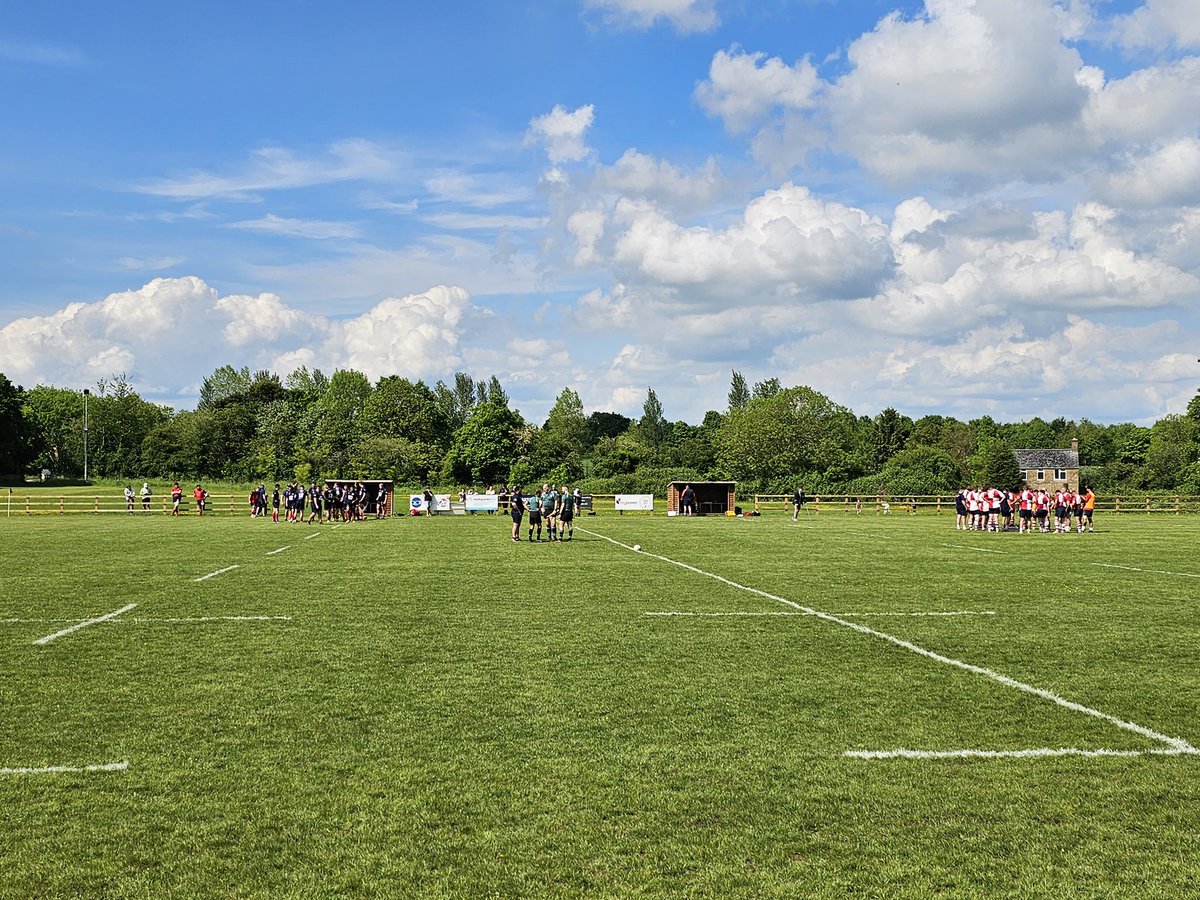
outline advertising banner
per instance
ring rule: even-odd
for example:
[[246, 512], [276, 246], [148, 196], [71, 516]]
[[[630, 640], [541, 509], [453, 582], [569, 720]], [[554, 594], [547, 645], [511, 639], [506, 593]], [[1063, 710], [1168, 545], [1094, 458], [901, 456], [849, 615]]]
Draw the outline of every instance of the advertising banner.
[[499, 507], [499, 497], [495, 494], [467, 494], [465, 498], [465, 508], [467, 512], [482, 511], [497, 511]]
[[653, 505], [654, 497], [650, 494], [617, 494], [615, 497], [615, 507], [619, 512], [630, 511], [653, 511]]

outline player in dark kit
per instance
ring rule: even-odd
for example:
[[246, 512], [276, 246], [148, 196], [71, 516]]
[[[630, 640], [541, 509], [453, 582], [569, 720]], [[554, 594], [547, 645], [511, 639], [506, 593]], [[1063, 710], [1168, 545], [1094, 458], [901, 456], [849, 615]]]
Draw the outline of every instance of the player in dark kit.
[[515, 543], [520, 541], [519, 535], [525, 510], [525, 502], [520, 488], [515, 489], [510, 502], [510, 511], [512, 522], [512, 539]]
[[569, 489], [568, 485], [564, 484], [559, 498], [557, 515], [558, 527], [557, 541], [571, 540], [573, 536], [573, 521], [575, 506], [575, 498]]

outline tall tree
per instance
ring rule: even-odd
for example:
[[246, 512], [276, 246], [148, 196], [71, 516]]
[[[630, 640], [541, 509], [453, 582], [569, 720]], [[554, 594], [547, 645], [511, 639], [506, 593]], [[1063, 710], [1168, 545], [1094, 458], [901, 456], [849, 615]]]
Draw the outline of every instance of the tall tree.
[[544, 431], [557, 439], [572, 453], [577, 457], [583, 454], [588, 445], [589, 433], [588, 422], [579, 393], [570, 388], [564, 388], [558, 397], [548, 416]]
[[653, 388], [648, 388], [648, 393], [643, 405], [643, 414], [638, 423], [638, 430], [640, 438], [650, 447], [656, 449], [662, 446], [667, 436], [668, 424], [663, 413], [663, 407]]
[[0, 372], [0, 475], [14, 476], [22, 474], [33, 455], [30, 431], [23, 412], [24, 390], [9, 380], [4, 374]]
[[756, 383], [753, 390], [753, 397], [757, 398], [766, 399], [772, 398], [780, 393], [782, 389], [781, 381], [776, 377], [772, 377], [763, 381]]
[[732, 370], [731, 384], [728, 395], [728, 407], [730, 411], [744, 408], [751, 398], [750, 391], [745, 378], [740, 372]]
[[44, 385], [38, 385], [25, 393], [24, 414], [30, 428], [35, 457], [32, 463], [39, 469], [48, 469], [57, 476], [77, 476], [83, 473], [83, 394], [78, 391]]
[[248, 390], [253, 381], [249, 368], [245, 366], [237, 370], [227, 364], [218, 368], [203, 380], [200, 391], [198, 409], [214, 409], [221, 400]]

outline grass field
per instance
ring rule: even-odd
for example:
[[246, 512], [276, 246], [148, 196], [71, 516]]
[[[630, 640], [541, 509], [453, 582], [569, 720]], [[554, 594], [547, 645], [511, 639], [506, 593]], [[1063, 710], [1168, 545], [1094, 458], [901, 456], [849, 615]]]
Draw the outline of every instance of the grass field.
[[[1098, 534], [1015, 536], [955, 532], [951, 517], [774, 516], [745, 520], [602, 516], [583, 519], [572, 544], [511, 544], [503, 517], [397, 519], [318, 528], [253, 520], [115, 516], [0, 520], [0, 897], [567, 896], [1196, 897], [1200, 874], [1200, 644], [1200, 519], [1102, 519]], [[858, 751], [927, 751], [876, 758]]]

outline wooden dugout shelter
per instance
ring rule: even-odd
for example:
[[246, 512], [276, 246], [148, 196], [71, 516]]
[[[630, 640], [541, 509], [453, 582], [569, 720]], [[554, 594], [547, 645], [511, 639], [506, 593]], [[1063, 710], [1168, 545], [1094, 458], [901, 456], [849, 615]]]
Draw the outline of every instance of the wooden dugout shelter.
[[728, 511], [734, 509], [736, 500], [735, 493], [736, 482], [730, 481], [688, 482], [684, 481], [673, 481], [667, 487], [668, 512], [682, 513], [680, 497], [686, 486], [690, 485], [695, 495], [696, 512], [700, 515], [723, 515]]
[[386, 489], [386, 497], [384, 505], [383, 515], [390, 516], [393, 512], [395, 498], [393, 481], [380, 479], [327, 479], [323, 481], [326, 487], [336, 484], [344, 488], [348, 486], [353, 487], [361, 482], [366, 489], [366, 513], [372, 515], [376, 514], [378, 497], [381, 487]]

